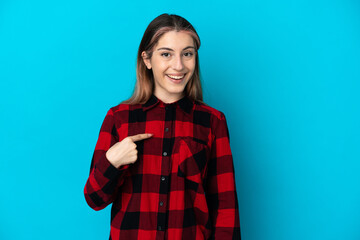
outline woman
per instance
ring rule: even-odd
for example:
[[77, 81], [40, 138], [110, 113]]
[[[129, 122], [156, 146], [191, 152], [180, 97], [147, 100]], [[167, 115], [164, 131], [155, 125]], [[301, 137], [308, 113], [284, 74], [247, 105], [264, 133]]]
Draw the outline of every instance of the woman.
[[199, 67], [198, 50], [200, 46], [200, 39], [192, 25], [182, 17], [175, 15], [162, 14], [153, 20], [148, 26], [140, 43], [137, 60], [137, 80], [133, 96], [128, 100], [112, 108], [108, 112], [102, 125], [92, 160], [90, 175], [87, 181], [84, 192], [87, 203], [95, 210], [101, 210], [112, 202], [110, 239], [222, 239], [240, 239], [240, 231], [238, 205], [235, 185], [233, 164], [226, 121], [223, 113], [202, 103], [202, 92], [199, 75]]

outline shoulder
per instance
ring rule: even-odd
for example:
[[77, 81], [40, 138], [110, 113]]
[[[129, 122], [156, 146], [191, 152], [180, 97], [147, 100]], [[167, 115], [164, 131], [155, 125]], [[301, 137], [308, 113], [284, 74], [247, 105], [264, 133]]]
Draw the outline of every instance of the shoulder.
[[131, 104], [121, 103], [117, 105], [112, 107], [107, 111], [111, 112], [114, 115], [119, 115], [126, 114], [130, 111], [131, 111], [142, 108], [142, 105], [140, 104]]
[[202, 102], [195, 101], [194, 112], [193, 120], [195, 124], [209, 128], [213, 136], [217, 135], [221, 136], [225, 135], [224, 132], [226, 133], [227, 131], [227, 125], [224, 113], [221, 111]]
[[225, 116], [223, 112], [215, 108], [210, 106], [205, 103], [199, 102], [195, 102], [194, 115], [194, 121], [197, 123], [201, 122], [201, 124], [199, 125], [205, 126], [204, 122], [205, 123], [209, 126], [211, 130], [212, 140], [216, 138], [229, 138], [229, 133]]
[[194, 110], [196, 112], [203, 112], [204, 114], [208, 114], [212, 119], [217, 120], [224, 120], [225, 118], [225, 116], [223, 112], [213, 107], [212, 107], [205, 103], [197, 101], [195, 101], [195, 105]]
[[112, 118], [115, 124], [115, 125], [119, 126], [124, 123], [127, 123], [129, 120], [129, 114], [132, 112], [136, 113], [136, 110], [139, 109], [141, 110], [142, 109], [142, 105], [140, 104], [128, 104], [120, 103], [120, 104], [113, 106], [109, 108], [108, 109], [106, 116]]

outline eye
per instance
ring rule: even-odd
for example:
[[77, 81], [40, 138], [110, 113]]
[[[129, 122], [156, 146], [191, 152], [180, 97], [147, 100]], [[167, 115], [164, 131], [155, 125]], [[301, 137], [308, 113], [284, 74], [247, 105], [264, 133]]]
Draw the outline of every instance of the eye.
[[190, 52], [185, 52], [183, 55], [186, 57], [191, 57], [195, 54], [193, 52], [189, 51]]
[[161, 57], [162, 56], [166, 58], [170, 57], [170, 53], [166, 52], [162, 52], [164, 53], [161, 53]]

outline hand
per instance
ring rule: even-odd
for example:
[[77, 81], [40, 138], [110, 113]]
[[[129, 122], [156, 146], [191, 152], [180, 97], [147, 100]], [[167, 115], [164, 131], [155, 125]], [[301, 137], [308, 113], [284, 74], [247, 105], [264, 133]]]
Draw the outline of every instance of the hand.
[[106, 156], [110, 163], [117, 168], [121, 167], [120, 166], [134, 163], [137, 159], [137, 154], [138, 152], [136, 148], [136, 144], [134, 142], [142, 140], [147, 139], [153, 136], [153, 134], [143, 133], [145, 134], [138, 134], [133, 136], [129, 136], [125, 138], [121, 141], [115, 144], [106, 152]]

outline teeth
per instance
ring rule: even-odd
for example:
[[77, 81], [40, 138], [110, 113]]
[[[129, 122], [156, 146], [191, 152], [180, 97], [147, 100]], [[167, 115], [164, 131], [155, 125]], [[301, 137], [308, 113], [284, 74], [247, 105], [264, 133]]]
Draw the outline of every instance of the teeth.
[[173, 79], [177, 79], [175, 80], [181, 79], [185, 76], [184, 75], [180, 76], [168, 75], [167, 76]]

